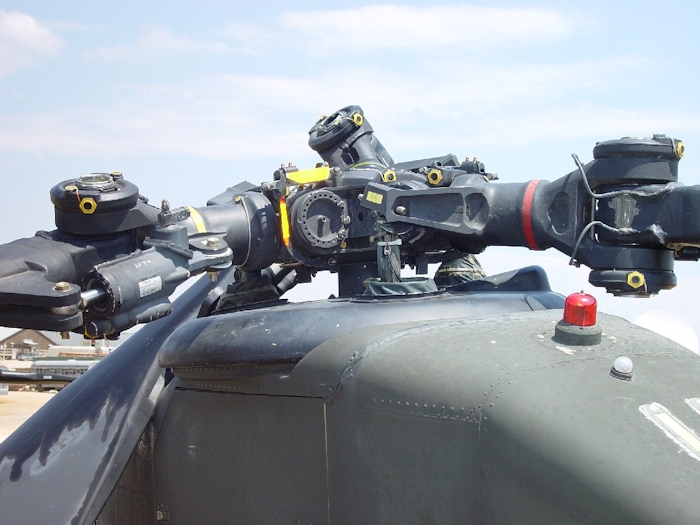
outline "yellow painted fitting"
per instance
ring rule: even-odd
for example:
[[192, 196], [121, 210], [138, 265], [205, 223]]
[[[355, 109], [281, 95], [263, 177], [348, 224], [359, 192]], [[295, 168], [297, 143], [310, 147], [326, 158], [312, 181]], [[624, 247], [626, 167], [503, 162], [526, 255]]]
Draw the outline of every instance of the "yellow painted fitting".
[[645, 278], [643, 274], [637, 271], [631, 271], [627, 276], [627, 283], [631, 288], [636, 289], [641, 287], [645, 285]]
[[340, 244], [340, 248], [342, 249], [346, 249], [347, 247], [347, 243], [344, 241], [343, 240]]
[[363, 116], [359, 113], [355, 113], [352, 115], [352, 119], [354, 123], [357, 127], [361, 127], [364, 121]]
[[196, 209], [192, 207], [187, 207], [190, 212], [190, 218], [192, 218], [198, 233], [206, 233], [207, 229], [202, 216]]
[[326, 116], [327, 115], [323, 114], [317, 119], [317, 122], [321, 122], [320, 121], [326, 118]]
[[67, 185], [69, 186], [65, 186], [65, 190], [70, 191], [76, 191], [78, 189], [77, 186], [73, 185]]
[[290, 226], [285, 197], [281, 197], [279, 202], [280, 218], [281, 227], [282, 233], [282, 239], [285, 246], [289, 248], [290, 244]]
[[80, 200], [79, 207], [83, 214], [91, 214], [95, 212], [97, 207], [97, 204], [93, 198], [88, 197]]
[[330, 174], [330, 169], [327, 165], [315, 168], [286, 173], [286, 178], [298, 185], [301, 185], [326, 181]]
[[429, 171], [427, 178], [428, 182], [432, 185], [438, 185], [443, 179], [442, 172], [438, 169], [434, 168]]
[[677, 156], [680, 160], [684, 155], [685, 149], [684, 143], [682, 141], [678, 141], [680, 142], [677, 142], [675, 148], [675, 152]]
[[396, 174], [394, 170], [388, 169], [382, 174], [382, 181], [385, 182], [392, 182], [397, 180]]

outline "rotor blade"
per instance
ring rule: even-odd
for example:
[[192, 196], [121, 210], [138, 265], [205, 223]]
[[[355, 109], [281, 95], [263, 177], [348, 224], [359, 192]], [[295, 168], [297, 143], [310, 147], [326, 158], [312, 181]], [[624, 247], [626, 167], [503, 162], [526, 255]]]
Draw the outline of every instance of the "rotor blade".
[[[0, 445], [0, 523], [53, 523], [92, 524], [118, 481], [138, 440], [151, 417], [159, 394], [163, 387], [162, 375], [156, 359], [162, 343], [175, 328], [198, 312], [201, 302], [216, 284], [205, 278], [200, 280], [174, 302], [172, 314], [159, 322], [147, 325], [89, 371], [60, 392]], [[227, 270], [220, 274], [221, 279], [229, 278], [234, 272]]]

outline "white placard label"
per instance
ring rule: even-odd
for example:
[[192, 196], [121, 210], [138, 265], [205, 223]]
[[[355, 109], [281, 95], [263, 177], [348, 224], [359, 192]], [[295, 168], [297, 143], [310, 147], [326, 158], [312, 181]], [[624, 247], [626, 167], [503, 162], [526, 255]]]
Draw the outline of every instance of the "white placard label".
[[139, 282], [139, 296], [144, 297], [150, 295], [159, 291], [162, 289], [162, 280], [160, 276], [150, 277]]

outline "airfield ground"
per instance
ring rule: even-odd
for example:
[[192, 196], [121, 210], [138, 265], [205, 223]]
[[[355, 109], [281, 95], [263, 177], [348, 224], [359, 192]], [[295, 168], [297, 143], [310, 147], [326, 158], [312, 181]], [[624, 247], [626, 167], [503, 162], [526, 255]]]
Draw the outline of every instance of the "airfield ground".
[[22, 424], [35, 412], [53, 397], [54, 393], [48, 392], [22, 391], [11, 391], [6, 395], [0, 395], [0, 443]]
[[[46, 391], [44, 392], [11, 390], [7, 395], [0, 395], [0, 443], [20, 426], [35, 412], [51, 399], [56, 392]], [[19, 361], [0, 361], [0, 364], [17, 371], [29, 371], [29, 367], [31, 363]]]

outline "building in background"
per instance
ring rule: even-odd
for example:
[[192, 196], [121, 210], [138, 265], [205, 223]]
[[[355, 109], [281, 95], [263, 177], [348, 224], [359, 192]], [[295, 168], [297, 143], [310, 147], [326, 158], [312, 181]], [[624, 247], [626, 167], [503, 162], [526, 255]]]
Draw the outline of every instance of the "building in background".
[[57, 338], [53, 338], [49, 336], [50, 332], [43, 332], [36, 330], [29, 329], [7, 328], [0, 327], [0, 359], [30, 359], [34, 357], [41, 357], [46, 356], [49, 346], [56, 344]]
[[118, 341], [104, 340], [89, 340], [78, 334], [70, 333], [68, 340], [63, 340], [58, 333], [38, 330], [0, 327], [0, 360], [16, 359], [23, 360], [29, 360], [37, 358], [64, 356], [80, 357], [103, 356], [109, 353], [131, 334], [124, 334]]

